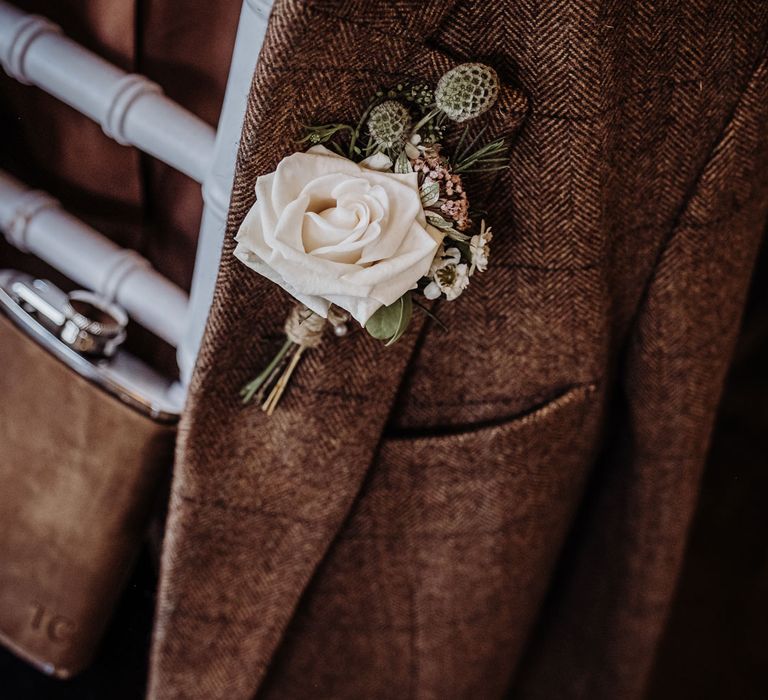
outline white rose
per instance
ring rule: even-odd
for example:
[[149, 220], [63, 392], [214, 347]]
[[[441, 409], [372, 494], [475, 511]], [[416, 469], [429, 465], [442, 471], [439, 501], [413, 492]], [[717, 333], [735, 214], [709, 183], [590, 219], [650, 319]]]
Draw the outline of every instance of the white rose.
[[259, 177], [256, 184], [257, 201], [244, 219], [236, 238], [235, 256], [249, 267], [273, 281], [318, 314], [325, 317], [331, 304], [346, 309], [362, 326], [380, 306], [392, 304], [427, 274], [442, 236], [439, 231], [428, 225], [422, 208], [416, 173], [402, 174], [376, 171], [377, 162], [359, 164], [335, 154], [322, 146], [316, 146], [303, 153], [296, 153], [283, 159], [275, 172]]

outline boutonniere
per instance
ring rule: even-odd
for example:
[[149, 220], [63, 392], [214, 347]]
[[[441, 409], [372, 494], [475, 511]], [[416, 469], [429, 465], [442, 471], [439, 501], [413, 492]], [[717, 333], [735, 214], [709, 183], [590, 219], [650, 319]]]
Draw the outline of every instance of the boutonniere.
[[506, 167], [508, 145], [502, 137], [483, 144], [483, 131], [473, 134], [465, 123], [494, 107], [500, 88], [495, 70], [483, 64], [467, 62], [443, 74], [434, 90], [424, 85], [401, 85], [377, 92], [356, 124], [335, 123], [307, 127], [303, 142], [308, 148], [284, 158], [275, 171], [256, 179], [257, 200], [240, 226], [234, 255], [247, 266], [276, 283], [297, 300], [285, 323], [286, 340], [267, 367], [240, 391], [245, 404], [255, 398], [269, 415], [275, 408], [304, 352], [320, 343], [327, 329], [343, 337], [352, 321], [365, 328], [373, 338], [391, 346], [405, 333], [415, 308], [432, 314], [421, 300], [456, 299], [468, 288], [472, 276], [487, 269], [492, 232], [482, 218], [477, 224], [465, 190], [465, 177]]

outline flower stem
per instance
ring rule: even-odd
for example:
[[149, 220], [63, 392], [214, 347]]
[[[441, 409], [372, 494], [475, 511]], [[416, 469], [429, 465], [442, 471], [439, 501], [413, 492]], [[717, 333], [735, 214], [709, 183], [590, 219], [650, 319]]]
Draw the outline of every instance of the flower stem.
[[437, 323], [442, 329], [447, 331], [448, 329], [447, 325], [435, 314], [426, 306], [415, 299], [413, 299], [413, 304], [418, 308], [426, 315], [431, 319]]
[[290, 379], [300, 360], [306, 347], [298, 345], [290, 360], [289, 364], [276, 383], [266, 400], [262, 405], [262, 409], [266, 412], [268, 416], [272, 415], [286, 388]]
[[411, 130], [411, 133], [417, 133], [420, 128], [422, 127], [439, 114], [441, 110], [436, 108], [426, 114], [421, 120], [415, 124]]
[[352, 132], [348, 152], [349, 158], [354, 160], [354, 150], [358, 136], [371, 110], [375, 106], [376, 102], [375, 100], [371, 102], [363, 113], [355, 128]]
[[273, 374], [288, 352], [294, 343], [287, 338], [283, 345], [266, 368], [252, 381], [245, 385], [241, 390], [240, 394], [243, 398], [243, 403], [246, 404], [250, 402], [262, 386]]

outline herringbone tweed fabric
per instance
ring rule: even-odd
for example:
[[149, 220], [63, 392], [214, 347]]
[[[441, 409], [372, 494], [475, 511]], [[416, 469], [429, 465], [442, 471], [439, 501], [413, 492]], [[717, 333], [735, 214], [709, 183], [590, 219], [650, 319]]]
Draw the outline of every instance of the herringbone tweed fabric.
[[[250, 94], [218, 286], [181, 433], [164, 557], [152, 663], [151, 698], [241, 699], [570, 698], [629, 700], [642, 697], [678, 575], [711, 427], [768, 205], [768, 5], [758, 0], [621, 0], [498, 0], [277, 0]], [[302, 123], [356, 115], [374, 87], [406, 79], [434, 81], [446, 68], [466, 59], [485, 59], [505, 78], [503, 102], [491, 130], [516, 132], [508, 171], [473, 194], [491, 212], [495, 233], [491, 267], [460, 300], [439, 309], [448, 331], [421, 318], [398, 345], [387, 349], [358, 332], [308, 355], [274, 417], [238, 403], [238, 389], [274, 352], [289, 301], [281, 291], [232, 259], [233, 235], [254, 198], [254, 180], [295, 149]]]

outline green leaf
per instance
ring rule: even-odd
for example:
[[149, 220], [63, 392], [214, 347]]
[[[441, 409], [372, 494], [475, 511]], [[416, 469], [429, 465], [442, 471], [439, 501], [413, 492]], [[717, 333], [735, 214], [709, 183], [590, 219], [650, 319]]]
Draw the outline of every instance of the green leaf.
[[405, 151], [403, 150], [398, 157], [395, 162], [394, 168], [394, 172], [398, 174], [407, 174], [413, 172], [413, 169]]
[[445, 229], [452, 228], [452, 223], [448, 221], [438, 214], [431, 212], [426, 212], [426, 216], [428, 223], [439, 229]]
[[432, 183], [425, 183], [420, 188], [422, 206], [425, 208], [434, 205], [439, 200], [440, 190], [439, 183], [436, 182]]
[[471, 240], [471, 236], [460, 232], [454, 229], [446, 230], [447, 237], [455, 241], [464, 242]]
[[407, 328], [413, 314], [413, 305], [410, 292], [406, 293], [391, 305], [381, 307], [373, 314], [366, 324], [365, 328], [372, 337], [381, 340], [386, 340], [386, 347], [398, 341]]

